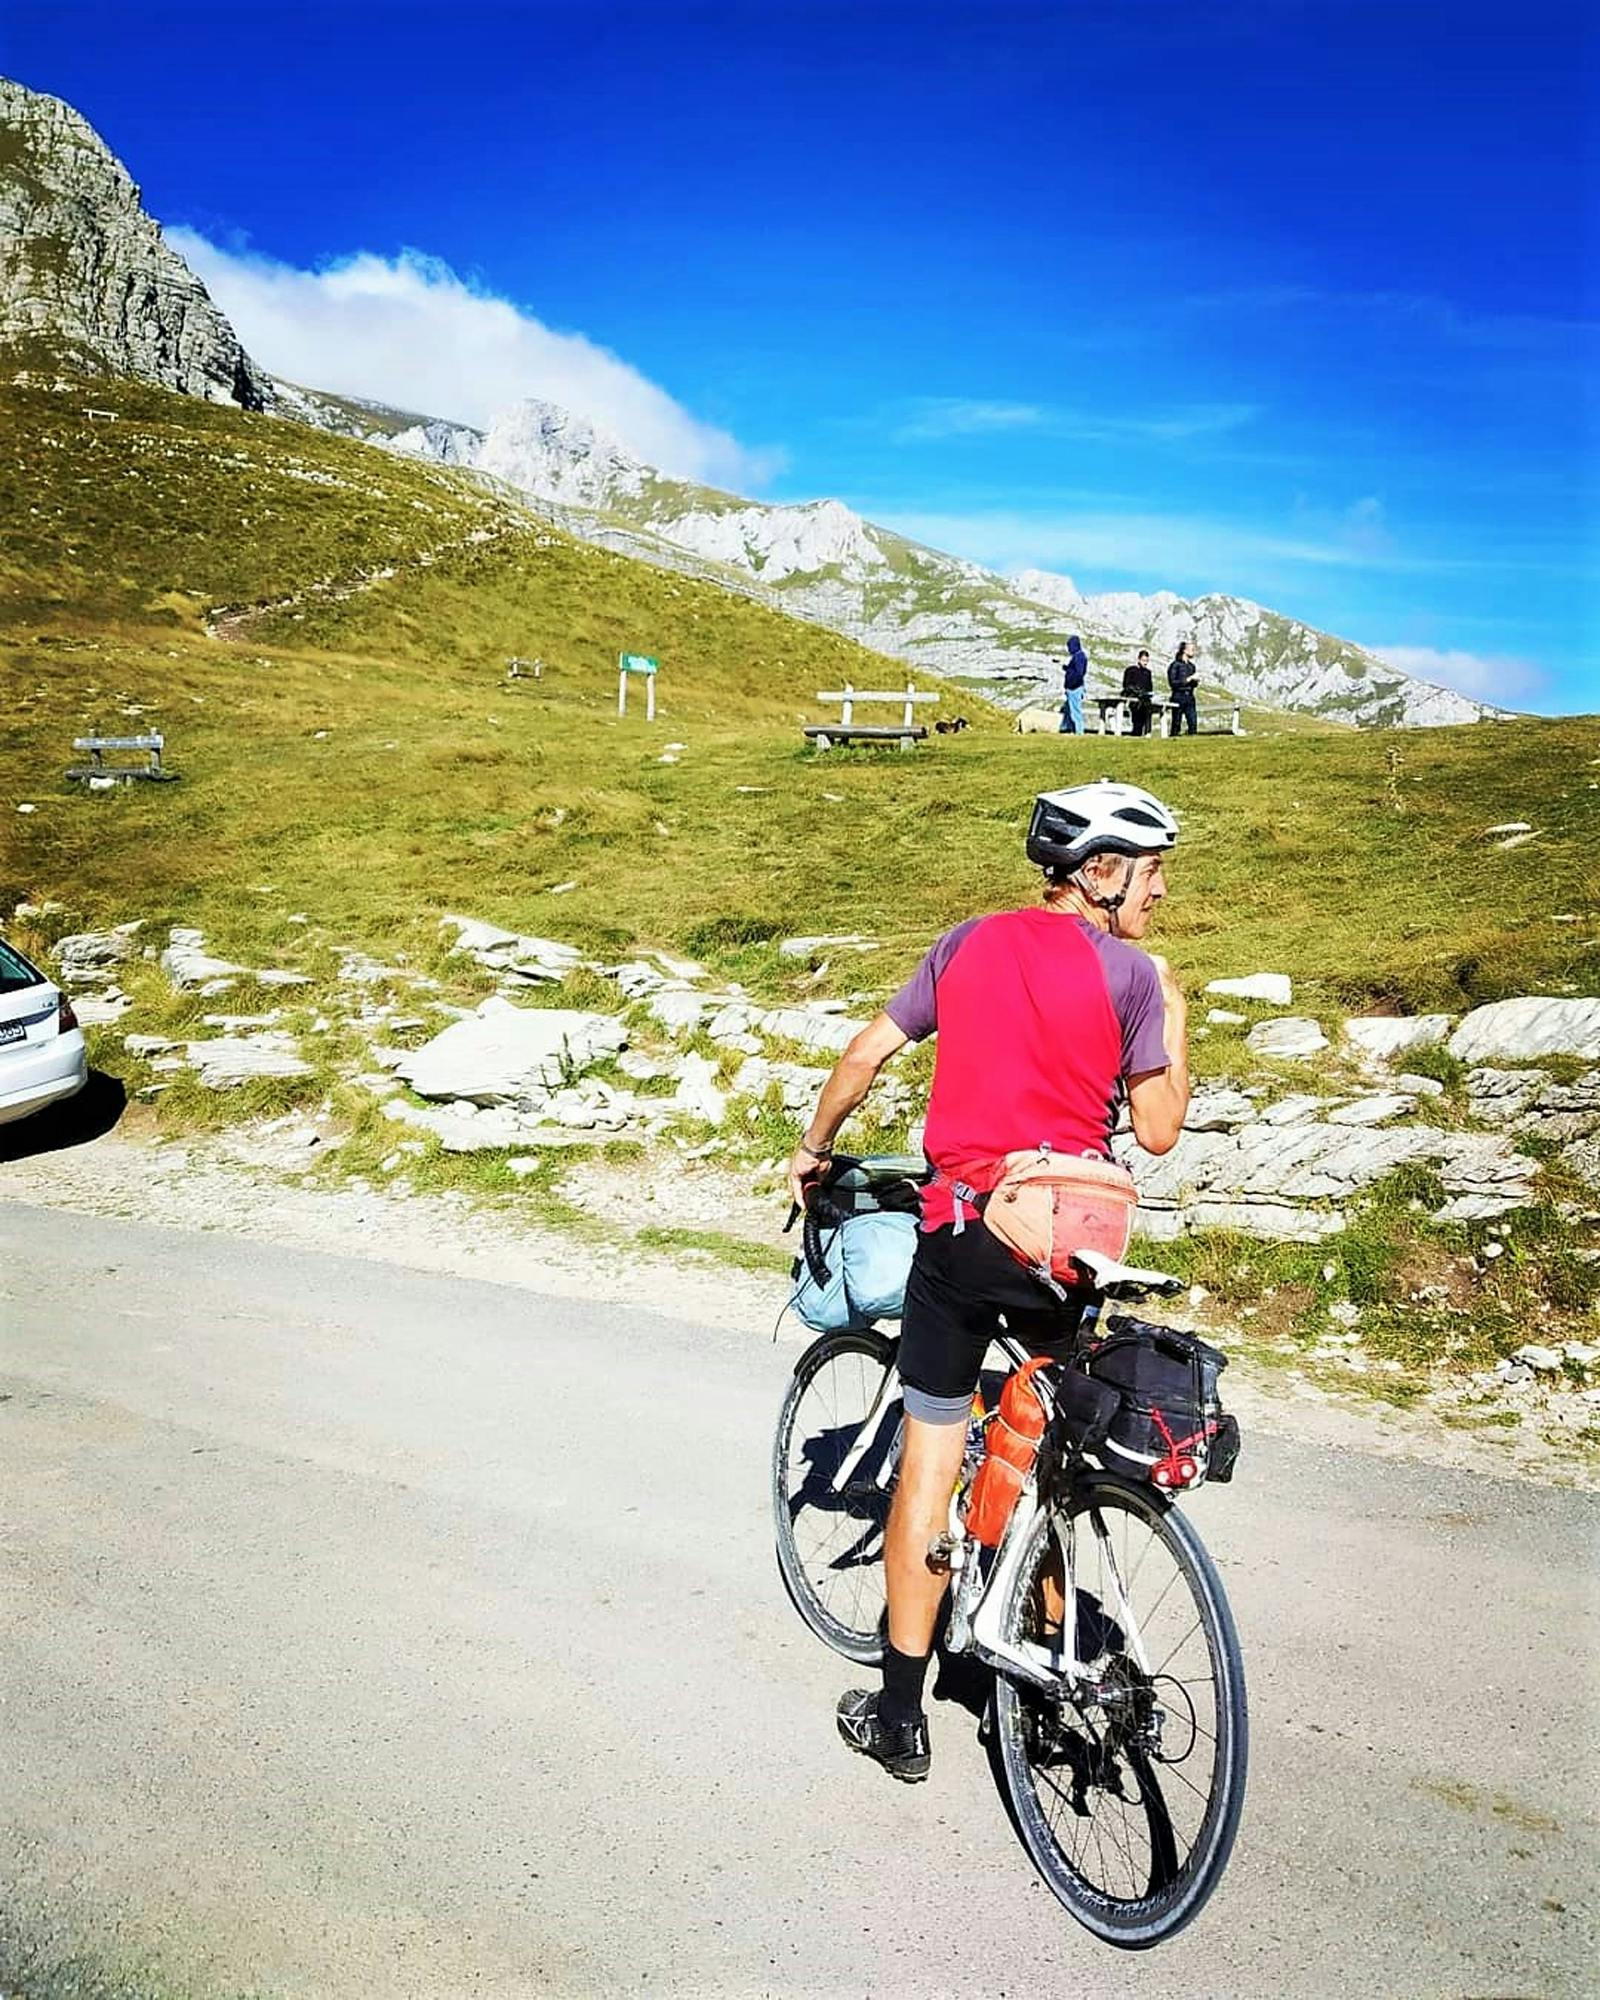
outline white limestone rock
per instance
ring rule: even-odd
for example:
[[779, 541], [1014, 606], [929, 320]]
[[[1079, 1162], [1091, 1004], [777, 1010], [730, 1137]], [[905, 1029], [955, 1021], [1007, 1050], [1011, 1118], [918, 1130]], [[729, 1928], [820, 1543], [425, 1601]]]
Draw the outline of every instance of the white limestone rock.
[[721, 1125], [726, 1114], [727, 1098], [716, 1082], [717, 1067], [709, 1058], [692, 1053], [684, 1056], [676, 1066], [677, 1084], [672, 1101], [675, 1109], [687, 1115], [702, 1119], [713, 1125]]
[[1451, 1030], [1455, 1017], [1447, 1014], [1432, 1014], [1415, 1017], [1353, 1017], [1344, 1022], [1344, 1038], [1369, 1059], [1388, 1062], [1413, 1050], [1441, 1045]]
[[421, 1107], [399, 1097], [388, 1100], [383, 1107], [385, 1117], [436, 1138], [446, 1152], [457, 1154], [504, 1150], [527, 1144], [528, 1127], [509, 1110], [480, 1111], [469, 1116], [433, 1106]]
[[1221, 1088], [1198, 1091], [1191, 1099], [1184, 1121], [1184, 1130], [1195, 1132], [1228, 1131], [1248, 1123], [1256, 1116], [1255, 1107], [1251, 1100], [1238, 1090]]
[[76, 996], [72, 1003], [80, 1028], [86, 1028], [114, 1025], [133, 1004], [131, 998], [119, 988], [111, 987], [98, 994]]
[[1208, 1024], [1217, 1025], [1244, 1025], [1248, 1017], [1233, 1011], [1217, 1008], [1211, 1008], [1206, 1017]]
[[489, 1000], [476, 1013], [453, 1023], [394, 1067], [420, 1096], [438, 1100], [466, 1099], [481, 1105], [517, 1103], [535, 1098], [562, 1085], [626, 1043], [627, 1029], [616, 1017], [577, 1010], [522, 1008], [501, 1000]]
[[169, 946], [160, 954], [160, 965], [174, 986], [184, 990], [203, 988], [218, 980], [247, 976], [247, 968], [214, 957], [205, 951], [203, 934], [193, 927], [175, 927], [171, 929]]
[[1328, 1039], [1316, 1021], [1295, 1017], [1285, 1017], [1259, 1023], [1246, 1036], [1246, 1045], [1257, 1054], [1280, 1059], [1301, 1059], [1309, 1057], [1328, 1047]]
[[258, 1078], [298, 1079], [313, 1075], [312, 1067], [301, 1058], [293, 1036], [277, 1032], [268, 1032], [251, 1036], [226, 1036], [186, 1043], [186, 1056], [202, 1086], [213, 1089], [231, 1089]]
[[1339, 1211], [1297, 1207], [1291, 1204], [1267, 1201], [1247, 1202], [1227, 1202], [1200, 1200], [1188, 1208], [1185, 1218], [1190, 1229], [1225, 1229], [1267, 1241], [1319, 1242], [1345, 1231], [1346, 1217]]
[[708, 1011], [709, 1003], [706, 997], [685, 988], [667, 987], [653, 994], [647, 1003], [647, 1012], [659, 1025], [675, 1036], [692, 1032], [698, 1027]]
[[858, 934], [835, 934], [831, 935], [803, 936], [784, 939], [778, 946], [779, 956], [791, 959], [806, 959], [825, 951], [849, 951], [867, 954], [878, 949], [877, 941]]
[[1278, 1006], [1292, 1005], [1292, 982], [1287, 975], [1276, 973], [1259, 973], [1235, 978], [1220, 978], [1208, 982], [1204, 991], [1222, 996], [1252, 1000]]
[[1259, 1115], [1260, 1122], [1273, 1126], [1279, 1126], [1305, 1122], [1320, 1111], [1330, 1110], [1344, 1101], [1338, 1098], [1326, 1098], [1304, 1093], [1289, 1093], [1264, 1109]]
[[1505, 1000], [1474, 1009], [1461, 1022], [1448, 1042], [1449, 1052], [1462, 1061], [1531, 1060], [1550, 1054], [1600, 1059], [1600, 998], [1539, 997]]
[[1331, 1125], [1366, 1127], [1385, 1123], [1391, 1119], [1413, 1111], [1417, 1101], [1413, 1095], [1397, 1092], [1388, 1092], [1361, 1097], [1330, 1111], [1327, 1122]]
[[761, 1012], [756, 1016], [754, 1025], [766, 1036], [791, 1041], [807, 1049], [840, 1053], [866, 1023], [818, 1006], [802, 1008], [788, 1007]]
[[114, 968], [128, 961], [133, 955], [142, 921], [137, 920], [106, 931], [75, 934], [64, 937], [57, 942], [52, 954], [68, 987], [99, 982], [110, 978]]

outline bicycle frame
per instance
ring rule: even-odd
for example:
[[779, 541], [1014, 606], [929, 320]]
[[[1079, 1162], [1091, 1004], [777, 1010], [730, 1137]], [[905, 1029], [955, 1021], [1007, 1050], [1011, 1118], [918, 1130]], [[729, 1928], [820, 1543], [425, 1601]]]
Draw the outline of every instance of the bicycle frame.
[[[1029, 1474], [985, 1578], [979, 1546], [965, 1533], [958, 1506], [959, 1493], [952, 1495], [950, 1516], [953, 1586], [946, 1645], [956, 1654], [973, 1651], [989, 1665], [1054, 1696], [1091, 1678], [1088, 1666], [1077, 1658], [1077, 1619], [1063, 1616], [1061, 1642], [1051, 1653], [1037, 1647], [1038, 1659], [1006, 1643], [1002, 1635], [1003, 1610], [1012, 1590], [1034, 1524], [1045, 1504], [1039, 1492], [1037, 1466]], [[900, 1386], [897, 1368], [892, 1358], [865, 1417], [829, 1486], [834, 1494], [845, 1492], [878, 1435], [884, 1418]], [[1129, 1649], [1140, 1670], [1149, 1673], [1149, 1659], [1108, 1537], [1098, 1528], [1114, 1598], [1113, 1610], [1128, 1637]], [[1058, 1531], [1056, 1537], [1062, 1560], [1064, 1606], [1076, 1604], [1076, 1589], [1071, 1553]], [[996, 1342], [1013, 1370], [1028, 1358], [1028, 1349], [1003, 1337]], [[873, 1481], [886, 1488], [899, 1457], [897, 1444], [884, 1454]], [[1086, 1330], [1100, 1317], [1098, 1300], [1083, 1315]]]

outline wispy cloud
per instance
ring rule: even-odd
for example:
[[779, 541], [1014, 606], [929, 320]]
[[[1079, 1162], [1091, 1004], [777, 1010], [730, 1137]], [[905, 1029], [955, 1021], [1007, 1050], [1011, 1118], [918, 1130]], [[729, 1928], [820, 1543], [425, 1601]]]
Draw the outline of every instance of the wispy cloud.
[[1191, 294], [1181, 302], [1188, 310], [1230, 316], [1306, 311], [1363, 319], [1389, 327], [1406, 324], [1430, 338], [1461, 347], [1542, 354], [1600, 347], [1600, 320], [1510, 312], [1473, 312], [1437, 295], [1393, 290], [1362, 291], [1281, 282]]
[[1549, 693], [1547, 677], [1538, 665], [1523, 659], [1477, 655], [1468, 651], [1409, 645], [1374, 645], [1367, 650], [1411, 677], [1446, 686], [1475, 698], [1505, 706], [1539, 702]]
[[1156, 413], [1091, 412], [1057, 405], [982, 399], [929, 397], [916, 399], [895, 422], [893, 441], [909, 443], [988, 434], [1030, 432], [1056, 439], [1106, 443], [1135, 442], [1174, 444], [1222, 436], [1255, 422], [1262, 410], [1254, 403], [1208, 403], [1187, 405]]
[[1416, 571], [1451, 566], [1372, 547], [1373, 537], [1384, 532], [1358, 501], [1353, 525], [1348, 515], [1332, 521], [1325, 531], [1288, 532], [1197, 516], [1083, 508], [1036, 514], [1002, 509], [968, 512], [867, 510], [905, 536], [1003, 570], [1027, 566], [1158, 580], [1171, 587], [1250, 591], [1267, 588], [1298, 571], [1331, 569]]
[[541, 397], [581, 413], [613, 433], [643, 459], [673, 476], [747, 488], [762, 485], [775, 469], [776, 454], [751, 451], [726, 432], [698, 418], [633, 366], [581, 334], [554, 330], [513, 302], [470, 283], [441, 261], [409, 249], [392, 258], [362, 251], [310, 270], [211, 242], [193, 231], [174, 228], [168, 238], [200, 276], [259, 364], [291, 381], [481, 426], [506, 405], [525, 396]]

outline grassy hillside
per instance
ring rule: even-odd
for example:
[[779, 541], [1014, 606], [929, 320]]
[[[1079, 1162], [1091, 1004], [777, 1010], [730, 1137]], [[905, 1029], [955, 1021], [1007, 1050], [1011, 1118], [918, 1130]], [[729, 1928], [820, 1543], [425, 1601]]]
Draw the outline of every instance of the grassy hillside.
[[[885, 988], [936, 930], [975, 910], [1032, 893], [1019, 835], [1033, 790], [1104, 772], [1149, 784], [1172, 802], [1187, 828], [1160, 941], [1191, 980], [1272, 967], [1294, 975], [1312, 1009], [1453, 1006], [1524, 990], [1600, 991], [1593, 857], [1600, 828], [1600, 726], [1582, 719], [1387, 736], [1336, 732], [1178, 742], [1014, 737], [999, 717], [915, 754], [809, 754], [797, 730], [822, 685], [897, 677], [895, 668], [819, 628], [571, 541], [468, 479], [278, 421], [97, 382], [92, 400], [117, 420], [89, 419], [78, 396], [8, 391], [0, 402], [0, 507], [18, 528], [0, 558], [0, 643], [10, 697], [0, 728], [0, 896], [59, 896], [87, 916], [173, 915], [231, 934], [269, 921], [239, 906], [240, 885], [273, 880], [299, 909], [371, 942], [396, 937], [455, 907], [612, 949], [638, 940], [705, 950], [721, 936], [747, 976], [779, 975], [761, 940], [798, 930], [870, 930], [891, 947], [869, 962], [872, 984]], [[75, 732], [161, 725], [182, 784], [91, 798], [61, 780]], [[615, 716], [614, 652], [627, 644], [663, 657], [660, 721]], [[1510, 819], [1533, 822], [1537, 840], [1502, 852], [1484, 829]], [[212, 610], [239, 604], [274, 608], [205, 636]], [[511, 653], [547, 660], [543, 681], [505, 683]]]

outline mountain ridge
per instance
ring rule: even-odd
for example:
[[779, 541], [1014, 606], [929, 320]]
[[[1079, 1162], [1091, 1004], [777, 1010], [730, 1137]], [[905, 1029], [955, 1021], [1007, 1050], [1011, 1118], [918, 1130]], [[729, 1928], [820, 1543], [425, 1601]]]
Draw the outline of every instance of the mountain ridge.
[[1192, 641], [1204, 693], [1361, 726], [1420, 726], [1482, 719], [1502, 712], [1409, 676], [1361, 647], [1244, 599], [1212, 592], [1188, 601], [1170, 592], [1083, 594], [1072, 579], [1033, 569], [1009, 578], [868, 521], [835, 498], [771, 504], [664, 476], [593, 419], [532, 396], [508, 406], [484, 429], [274, 379], [259, 369], [201, 283], [143, 208], [138, 188], [109, 147], [70, 106], [0, 77], [0, 348], [30, 366], [115, 374], [288, 419], [497, 482], [580, 538], [658, 566], [686, 571], [853, 639], [916, 670], [960, 683], [1008, 707], [1058, 696], [1060, 656], [1073, 629], [1089, 643], [1092, 693], [1114, 691], [1137, 645], [1167, 657], [1180, 637]]

